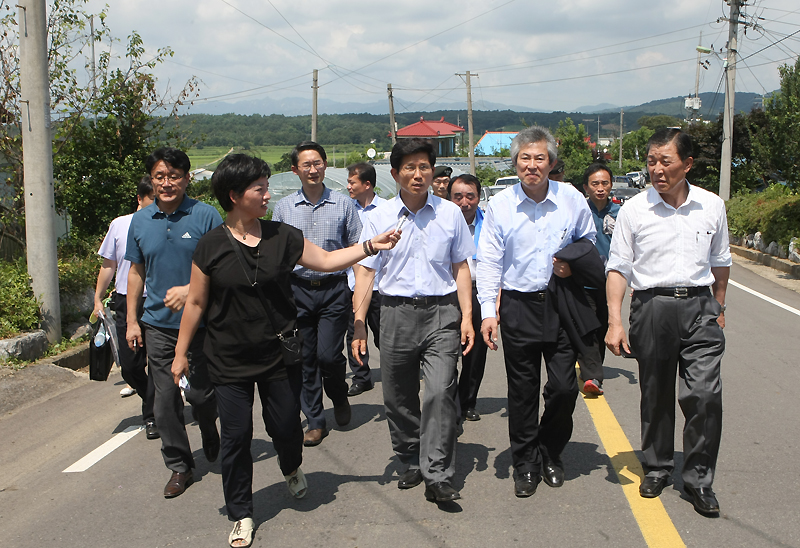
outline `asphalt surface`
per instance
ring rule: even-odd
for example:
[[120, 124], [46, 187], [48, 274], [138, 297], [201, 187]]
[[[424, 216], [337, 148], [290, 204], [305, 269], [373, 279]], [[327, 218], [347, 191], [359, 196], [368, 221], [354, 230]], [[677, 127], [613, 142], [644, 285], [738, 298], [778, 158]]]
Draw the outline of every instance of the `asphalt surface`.
[[[303, 469], [309, 481], [309, 495], [296, 501], [288, 493], [257, 407], [253, 445], [256, 536], [253, 546], [354, 547], [393, 546], [587, 546], [642, 547], [647, 545], [598, 433], [607, 424], [594, 424], [581, 395], [575, 411], [575, 431], [563, 455], [567, 482], [557, 490], [540, 483], [537, 493], [528, 499], [514, 498], [507, 430], [506, 385], [501, 352], [491, 353], [477, 408], [483, 419], [468, 423], [458, 441], [456, 485], [464, 498], [456, 503], [438, 505], [425, 501], [422, 486], [402, 492], [395, 487], [399, 466], [393, 458], [382, 403], [381, 385], [353, 399], [353, 422], [345, 428], [335, 428], [319, 447], [304, 449]], [[187, 408], [186, 423], [197, 463], [195, 484], [177, 499], [165, 500], [161, 493], [169, 475], [160, 455], [160, 441], [147, 441], [142, 431], [82, 473], [66, 473], [62, 471], [127, 428], [141, 423], [139, 397], [120, 398], [121, 379], [115, 371], [107, 383], [96, 383], [67, 371], [37, 371], [38, 366], [0, 378], [0, 547], [46, 546], [225, 547], [231, 526], [225, 514], [219, 463], [209, 464], [203, 456], [199, 432]], [[660, 498], [669, 519], [686, 546], [765, 547], [800, 546], [797, 503], [800, 480], [794, 470], [800, 437], [800, 405], [797, 397], [800, 317], [733, 286], [728, 291], [727, 350], [723, 363], [724, 431], [715, 487], [723, 512], [717, 520], [699, 516], [682, 493], [679, 473]], [[639, 448], [639, 397], [635, 361], [607, 356], [605, 398], [634, 450]], [[794, 281], [770, 280], [736, 262], [731, 279], [800, 311], [800, 294], [789, 288]], [[681, 466], [680, 414], [678, 410], [676, 466]], [[329, 427], [336, 424], [328, 410]]]

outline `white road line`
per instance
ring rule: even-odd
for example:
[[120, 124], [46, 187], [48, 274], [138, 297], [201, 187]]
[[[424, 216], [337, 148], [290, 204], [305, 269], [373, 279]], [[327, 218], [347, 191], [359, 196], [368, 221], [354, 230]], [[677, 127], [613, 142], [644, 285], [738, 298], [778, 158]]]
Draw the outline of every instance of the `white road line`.
[[131, 439], [145, 427], [141, 426], [131, 426], [116, 435], [99, 447], [64, 470], [63, 473], [80, 472], [85, 471], [126, 442]]
[[732, 280], [729, 280], [729, 284], [764, 300], [796, 315], [800, 316], [800, 310], [787, 305], [758, 292]]

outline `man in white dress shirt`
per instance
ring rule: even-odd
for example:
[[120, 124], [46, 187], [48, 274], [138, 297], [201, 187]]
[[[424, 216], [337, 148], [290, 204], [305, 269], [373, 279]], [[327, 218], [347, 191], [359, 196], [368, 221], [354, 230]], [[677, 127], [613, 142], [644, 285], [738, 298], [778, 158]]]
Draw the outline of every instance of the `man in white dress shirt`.
[[[565, 278], [571, 275], [569, 264], [554, 258], [555, 253], [572, 243], [584, 238], [594, 241], [596, 232], [591, 212], [584, 197], [571, 185], [549, 180], [548, 175], [557, 162], [556, 142], [548, 130], [537, 125], [520, 132], [511, 143], [512, 159], [521, 182], [494, 196], [488, 205], [478, 246], [477, 285], [483, 321], [481, 331], [488, 348], [496, 350], [498, 323], [496, 305], [498, 290], [502, 288], [499, 316], [508, 384], [509, 433], [514, 471], [514, 492], [517, 497], [528, 497], [534, 494], [541, 478], [552, 487], [561, 487], [565, 478], [560, 456], [571, 436], [573, 425], [572, 417], [578, 392], [575, 369], [576, 353], [556, 315], [546, 315], [545, 291], [552, 275]], [[539, 415], [540, 377], [542, 357], [547, 371], [547, 382], [543, 390], [544, 410], [540, 424]]]
[[[400, 187], [400, 193], [371, 212], [361, 233], [361, 241], [400, 226], [404, 236], [391, 252], [382, 252], [362, 260], [356, 274], [354, 355], [360, 358], [366, 345], [365, 317], [371, 298], [374, 277], [377, 271], [381, 296], [381, 368], [385, 410], [394, 451], [401, 463], [407, 468], [398, 481], [398, 489], [409, 489], [426, 481], [425, 497], [430, 501], [444, 502], [460, 499], [460, 494], [452, 485], [455, 468], [456, 425], [456, 367], [459, 350], [467, 355], [473, 344], [471, 281], [467, 259], [475, 253], [475, 246], [460, 209], [452, 203], [429, 193], [436, 156], [431, 142], [420, 139], [402, 139], [393, 147], [390, 159], [393, 177]], [[425, 385], [423, 402], [420, 409], [420, 367]]]
[[[640, 486], [641, 497], [656, 498], [668, 484], [673, 468], [676, 372], [679, 376], [678, 402], [685, 416], [683, 477], [684, 489], [698, 512], [705, 515], [719, 515], [719, 506], [712, 487], [722, 428], [721, 359], [724, 352], [724, 304], [731, 262], [725, 205], [717, 195], [688, 183], [686, 176], [693, 164], [691, 138], [678, 129], [665, 129], [652, 136], [647, 145], [647, 163], [653, 187], [627, 201], [618, 214], [607, 269], [607, 286], [609, 321], [606, 344], [614, 354], [633, 352], [639, 364], [641, 399], [641, 431], [645, 476]], [[629, 347], [621, 321], [621, 304], [628, 284], [634, 290], [631, 302]]]
[[[354, 203], [358, 217], [364, 227], [366, 215], [386, 200], [375, 194], [377, 175], [374, 167], [366, 163], [358, 163], [348, 167], [347, 190]], [[354, 329], [354, 310], [351, 308], [346, 339], [349, 366], [353, 374], [352, 383], [348, 391], [348, 397], [357, 396], [373, 388], [373, 384], [369, 364], [369, 352], [366, 346], [360, 364], [352, 354], [352, 344]], [[380, 295], [377, 289], [377, 279], [373, 286], [373, 292], [366, 318], [366, 324], [372, 332], [375, 347], [380, 349]], [[349, 288], [352, 294], [355, 287], [355, 270], [360, 267], [356, 265], [347, 271]]]

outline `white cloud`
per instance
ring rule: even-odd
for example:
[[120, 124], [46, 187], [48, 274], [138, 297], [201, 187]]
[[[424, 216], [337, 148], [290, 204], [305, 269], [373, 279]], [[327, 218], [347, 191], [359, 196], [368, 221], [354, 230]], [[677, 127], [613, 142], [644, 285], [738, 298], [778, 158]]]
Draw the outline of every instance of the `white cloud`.
[[[280, 13], [261, 0], [117, 0], [109, 5], [108, 24], [115, 36], [123, 38], [136, 29], [141, 35], [149, 52], [169, 45], [176, 56], [155, 70], [160, 82], [171, 82], [173, 88], [194, 74], [203, 80], [202, 94], [206, 96], [229, 94], [298, 77], [304, 78], [263, 90], [261, 97], [310, 97], [311, 70], [320, 68], [321, 95], [336, 100], [368, 103], [385, 100], [387, 82], [399, 88], [427, 91], [397, 91], [396, 96], [402, 104], [425, 105], [439, 97], [446, 102], [464, 101], [463, 82], [453, 74], [469, 70], [480, 75], [474, 81], [479, 101], [562, 110], [603, 102], [625, 105], [688, 93], [694, 86], [694, 48], [702, 29], [705, 45], [724, 46], [728, 26], [715, 20], [728, 10], [723, 0], [680, 0], [666, 4], [627, 0], [527, 0], [467, 0], [456, 4], [415, 0], [389, 4], [363, 0], [271, 0]], [[739, 42], [742, 53], [751, 53], [800, 28], [800, 15], [770, 10], [796, 10], [796, 0], [771, 0], [760, 24], [774, 35], [750, 32]], [[755, 66], [800, 51], [800, 40], [786, 40], [784, 52], [773, 47], [747, 61], [753, 72], [740, 70], [736, 84], [751, 91], [772, 90], [778, 86], [777, 63]], [[712, 55], [710, 70], [703, 73], [703, 91], [715, 91], [722, 64]], [[103, 0], [89, 0], [95, 10], [103, 6]], [[357, 75], [339, 77], [359, 68]]]

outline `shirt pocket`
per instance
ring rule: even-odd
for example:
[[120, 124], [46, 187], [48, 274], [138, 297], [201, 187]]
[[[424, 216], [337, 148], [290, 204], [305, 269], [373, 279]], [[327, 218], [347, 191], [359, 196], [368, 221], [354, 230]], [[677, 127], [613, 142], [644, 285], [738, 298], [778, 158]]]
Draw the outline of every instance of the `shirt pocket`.
[[712, 230], [700, 229], [702, 230], [696, 231], [694, 256], [697, 264], [704, 266], [710, 264], [711, 243], [716, 234], [716, 230]]
[[450, 257], [451, 241], [447, 240], [440, 240], [432, 237], [428, 239], [425, 245], [426, 247], [426, 254], [430, 262], [441, 264], [448, 264], [450, 261]]
[[564, 223], [560, 223], [546, 228], [545, 239], [547, 243], [547, 252], [552, 255], [556, 253], [571, 243], [572, 243], [572, 236], [574, 231], [573, 227]]

